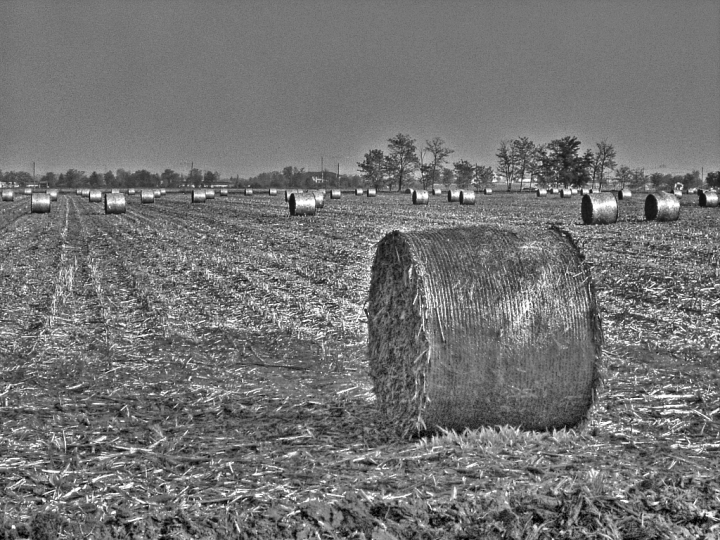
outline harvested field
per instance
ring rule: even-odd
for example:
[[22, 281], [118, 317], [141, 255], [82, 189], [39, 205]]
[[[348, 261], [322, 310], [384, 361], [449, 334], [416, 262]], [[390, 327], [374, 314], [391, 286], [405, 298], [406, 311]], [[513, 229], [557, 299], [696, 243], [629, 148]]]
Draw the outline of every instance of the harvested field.
[[[678, 221], [645, 221], [643, 193], [625, 201], [617, 223], [599, 227], [583, 226], [579, 200], [500, 192], [468, 206], [435, 203], [417, 208], [406, 194], [337, 199], [313, 216], [291, 218], [285, 200], [266, 196], [217, 198], [212, 205], [188, 204], [188, 195], [168, 193], [159, 204], [142, 204], [140, 198], [127, 198], [126, 213], [107, 218], [101, 205], [61, 193], [49, 214], [29, 214], [27, 196], [0, 204], [0, 271], [3, 293], [0, 315], [0, 479], [3, 500], [0, 534], [26, 536], [43, 526], [51, 538], [369, 538], [713, 538], [720, 527], [720, 375], [716, 366], [720, 351], [720, 213], [683, 198]], [[386, 233], [480, 224], [501, 226], [554, 225], [571, 232], [592, 271], [606, 341], [600, 368], [603, 382], [588, 421], [574, 430], [536, 433], [504, 428], [400, 440], [379, 415], [368, 374], [366, 303], [376, 245]]]

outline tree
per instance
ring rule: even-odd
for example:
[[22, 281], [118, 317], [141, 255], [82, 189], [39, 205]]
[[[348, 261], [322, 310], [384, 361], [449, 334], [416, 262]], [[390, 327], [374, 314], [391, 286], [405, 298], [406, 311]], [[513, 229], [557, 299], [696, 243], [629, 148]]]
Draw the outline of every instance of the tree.
[[217, 171], [213, 172], [208, 170], [205, 173], [203, 177], [203, 185], [207, 187], [211, 187], [212, 185], [216, 184], [220, 177], [219, 173]]
[[511, 185], [515, 177], [517, 162], [516, 149], [511, 140], [502, 140], [496, 156], [498, 159], [498, 173], [504, 177], [506, 181], [508, 191], [511, 191]]
[[88, 183], [91, 188], [97, 188], [101, 186], [103, 182], [101, 176], [95, 171], [93, 171], [88, 179]]
[[48, 187], [55, 188], [58, 184], [58, 177], [52, 172], [48, 172], [40, 178], [40, 183], [45, 183]]
[[372, 186], [379, 190], [384, 183], [385, 179], [385, 160], [384, 151], [377, 149], [373, 149], [366, 153], [363, 161], [357, 163], [359, 172], [361, 172], [366, 181], [367, 185]]
[[621, 165], [615, 169], [616, 177], [616, 181], [620, 184], [620, 188], [624, 189], [626, 184], [630, 184], [632, 177], [632, 171], [630, 167], [626, 165]]
[[83, 171], [79, 171], [75, 169], [69, 169], [64, 175], [64, 180], [61, 184], [58, 180], [58, 186], [73, 188], [77, 188], [77, 187], [86, 183], [87, 181], [87, 177]]
[[652, 185], [654, 189], [662, 191], [667, 190], [674, 187], [673, 177], [668, 174], [664, 174], [659, 172], [655, 172], [650, 175], [649, 180]]
[[523, 182], [526, 172], [532, 172], [535, 168], [535, 144], [526, 137], [522, 137], [512, 141], [515, 158], [515, 175], [520, 181], [520, 187], [522, 192]]
[[391, 188], [394, 180], [398, 185], [398, 191], [401, 191], [405, 180], [417, 169], [418, 163], [418, 158], [416, 152], [415, 140], [411, 139], [409, 135], [399, 133], [399, 134], [388, 140], [388, 153], [385, 157], [385, 168], [389, 176]]
[[706, 177], [706, 182], [709, 187], [720, 187], [720, 171], [715, 171], [717, 172], [709, 172]]
[[603, 182], [606, 170], [614, 170], [617, 165], [615, 161], [616, 156], [616, 152], [612, 144], [608, 143], [605, 139], [596, 144], [597, 150], [594, 155], [592, 170], [592, 184], [593, 188], [597, 179], [598, 185], [598, 189], [602, 191]]
[[430, 154], [432, 160], [428, 163], [429, 169], [428, 178], [430, 182], [428, 186], [424, 181], [423, 185], [423, 189], [428, 189], [428, 187], [434, 187], [437, 177], [450, 154], [454, 153], [455, 151], [445, 146], [445, 141], [439, 137], [435, 137], [429, 141], [426, 140], [425, 150]]
[[118, 179], [112, 171], [108, 170], [104, 175], [100, 184], [98, 184], [98, 187], [104, 186], [114, 186], [118, 184]]
[[187, 183], [192, 186], [199, 186], [202, 184], [203, 178], [202, 174], [200, 170], [196, 168], [192, 168], [189, 173], [187, 180]]
[[180, 175], [176, 172], [171, 169], [167, 168], [160, 176], [160, 185], [167, 187], [178, 187], [180, 184]]
[[579, 155], [580, 145], [580, 141], [575, 136], [567, 136], [563, 138], [551, 141], [548, 154], [548, 159], [553, 160], [552, 167], [556, 172], [556, 177], [558, 182], [562, 183], [564, 187], [577, 186], [581, 186], [591, 178], [588, 170], [591, 165], [589, 161], [590, 154]]
[[493, 177], [493, 171], [492, 167], [475, 164], [474, 168], [473, 175], [475, 183], [485, 185], [492, 183]]
[[637, 168], [630, 171], [630, 187], [633, 189], [643, 189], [647, 181], [647, 178], [644, 172], [644, 168]]
[[460, 160], [453, 164], [455, 172], [456, 183], [459, 188], [466, 188], [470, 187], [474, 179], [475, 167], [471, 163], [466, 160]]

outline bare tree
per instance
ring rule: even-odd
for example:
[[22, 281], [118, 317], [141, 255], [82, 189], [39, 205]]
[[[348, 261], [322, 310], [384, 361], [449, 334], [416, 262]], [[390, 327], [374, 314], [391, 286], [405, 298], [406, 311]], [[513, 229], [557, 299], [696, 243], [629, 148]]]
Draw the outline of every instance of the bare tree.
[[437, 178], [443, 170], [443, 166], [450, 154], [454, 153], [454, 151], [445, 146], [445, 141], [439, 137], [435, 137], [431, 140], [426, 142], [424, 150], [428, 152], [432, 159], [428, 164], [429, 169], [428, 174], [430, 182], [430, 187], [425, 182], [425, 177], [423, 180], [423, 188], [434, 187], [434, 184]]
[[413, 172], [415, 171], [418, 165], [418, 158], [416, 152], [415, 140], [408, 135], [400, 133], [388, 141], [388, 153], [385, 157], [385, 168], [391, 179], [398, 181], [398, 191], [402, 190], [404, 180]]
[[515, 177], [517, 161], [516, 149], [511, 140], [502, 140], [496, 156], [498, 159], [498, 165], [497, 169], [499, 173], [505, 177], [508, 191], [511, 191], [511, 185]]
[[595, 181], [598, 180], [598, 189], [601, 191], [602, 187], [606, 169], [611, 171], [615, 169], [617, 165], [615, 161], [616, 156], [616, 152], [612, 144], [610, 144], [605, 140], [600, 141], [602, 142], [596, 143], [597, 151], [595, 152], [592, 167], [593, 171], [592, 184], [595, 188]]
[[522, 137], [513, 141], [512, 142], [515, 158], [516, 177], [520, 179], [520, 190], [522, 191], [524, 177], [526, 172], [534, 170], [535, 152], [535, 144], [526, 137]]

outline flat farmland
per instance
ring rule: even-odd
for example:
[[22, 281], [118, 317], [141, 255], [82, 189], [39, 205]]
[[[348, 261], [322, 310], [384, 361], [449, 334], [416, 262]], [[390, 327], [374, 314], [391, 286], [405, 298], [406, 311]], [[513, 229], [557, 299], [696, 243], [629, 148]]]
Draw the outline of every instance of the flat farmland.
[[[281, 192], [279, 196], [234, 194], [191, 205], [189, 194], [171, 193], [148, 205], [129, 195], [126, 214], [105, 216], [103, 206], [73, 194], [61, 194], [49, 214], [29, 214], [29, 196], [0, 204], [0, 538], [419, 538], [720, 538], [720, 209], [698, 207], [696, 196], [685, 195], [678, 222], [645, 222], [643, 193], [622, 201], [617, 225], [583, 226], [579, 198], [495, 193], [468, 207], [448, 203], [446, 196], [431, 197], [429, 206], [413, 206], [409, 195], [380, 193], [376, 199], [345, 193], [310, 217], [290, 217]], [[366, 302], [375, 245], [389, 231], [475, 225], [559, 227], [570, 232], [591, 267], [604, 325], [603, 383], [588, 421], [574, 430], [531, 434], [507, 427], [405, 440], [386, 429], [376, 410], [367, 367]]]

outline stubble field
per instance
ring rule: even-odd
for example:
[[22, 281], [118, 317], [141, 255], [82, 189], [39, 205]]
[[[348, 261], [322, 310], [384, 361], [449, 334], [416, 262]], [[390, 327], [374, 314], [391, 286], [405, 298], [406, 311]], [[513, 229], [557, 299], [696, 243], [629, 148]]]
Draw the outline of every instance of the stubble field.
[[[620, 220], [616, 225], [587, 227], [580, 221], [580, 200], [519, 194], [479, 195], [476, 206], [449, 204], [444, 196], [431, 197], [429, 207], [412, 206], [409, 195], [383, 194], [371, 199], [346, 193], [311, 217], [290, 217], [281, 195], [236, 195], [193, 205], [186, 194], [169, 194], [146, 206], [130, 195], [126, 214], [105, 216], [102, 206], [74, 194], [61, 194], [50, 214], [30, 214], [28, 196], [0, 204], [0, 538], [412, 538], [720, 538], [720, 209], [697, 207], [697, 196], [684, 196], [679, 222], [645, 222], [642, 194], [620, 202]], [[569, 432], [531, 433], [505, 428], [404, 440], [387, 430], [375, 409], [366, 356], [367, 334], [364, 309], [375, 245], [387, 232], [484, 223], [512, 226], [559, 225], [570, 232], [590, 263], [604, 323], [603, 385], [588, 423]]]

